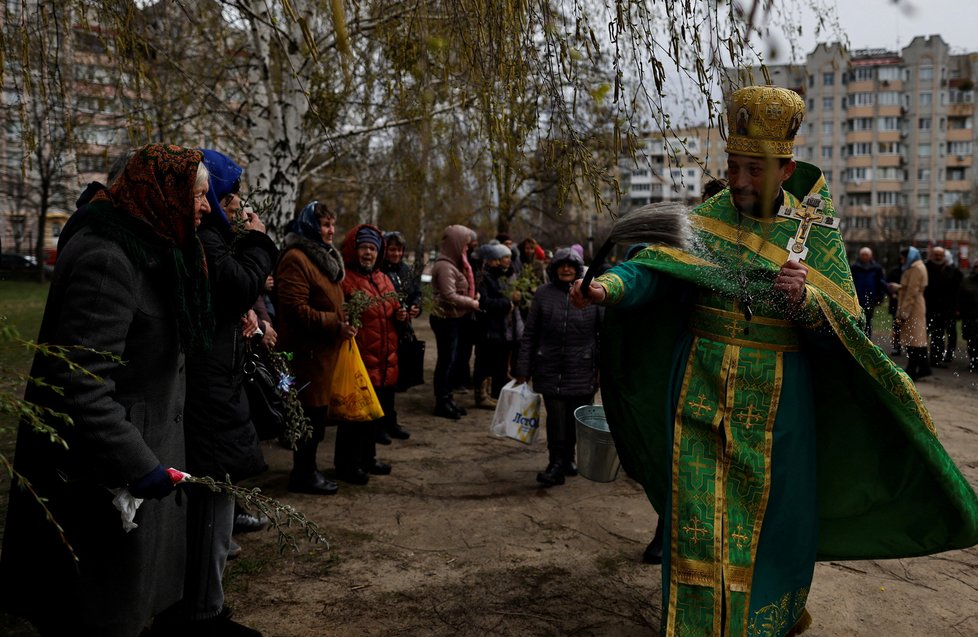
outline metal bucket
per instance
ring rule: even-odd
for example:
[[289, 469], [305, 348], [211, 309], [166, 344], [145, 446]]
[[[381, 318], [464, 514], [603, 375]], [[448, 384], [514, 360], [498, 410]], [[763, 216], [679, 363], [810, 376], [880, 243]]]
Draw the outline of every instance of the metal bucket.
[[590, 480], [598, 482], [610, 482], [616, 479], [620, 464], [615, 444], [609, 429], [602, 405], [586, 405], [576, 409], [574, 413], [577, 435], [577, 462], [580, 475]]

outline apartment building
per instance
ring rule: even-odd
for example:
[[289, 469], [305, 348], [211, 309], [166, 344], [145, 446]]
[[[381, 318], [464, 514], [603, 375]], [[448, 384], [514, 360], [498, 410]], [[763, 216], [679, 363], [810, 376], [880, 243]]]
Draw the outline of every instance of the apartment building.
[[699, 203], [704, 184], [712, 179], [725, 176], [726, 164], [723, 141], [716, 127], [702, 126], [673, 131], [658, 131], [641, 136], [633, 157], [629, 155], [620, 158], [618, 166], [620, 186], [623, 194], [619, 208], [623, 212], [646, 204], [666, 201], [675, 201], [690, 204]]
[[[819, 44], [801, 64], [769, 66], [766, 73], [773, 84], [794, 90], [806, 101], [807, 117], [796, 139], [796, 159], [819, 165], [829, 183], [850, 251], [867, 243], [893, 259], [898, 245], [911, 243], [922, 248], [944, 244], [963, 267], [968, 265], [975, 240], [978, 173], [975, 164], [976, 141], [974, 89], [978, 73], [978, 53], [954, 53], [939, 35], [917, 37], [899, 51], [879, 49], [844, 50], [839, 44]], [[663, 135], [657, 132], [644, 137], [637, 151], [637, 161], [624, 156], [619, 163], [623, 210], [661, 200], [697, 201], [703, 182], [726, 175], [724, 144], [716, 128], [700, 127]], [[759, 68], [730, 72], [739, 86], [764, 83], [765, 77]]]
[[[46, 250], [54, 251], [62, 225], [73, 211], [76, 199], [90, 180], [104, 181], [109, 165], [130, 144], [126, 134], [126, 117], [134, 108], [133, 91], [126, 88], [128, 78], [113, 66], [106, 51], [113, 39], [80, 19], [68, 31], [55, 39], [51, 31], [55, 26], [44, 25], [36, 17], [37, 3], [14, 6], [8, 3], [8, 12], [33, 12], [24, 16], [25, 28], [11, 22], [0, 25], [10, 37], [10, 43], [27, 43], [27, 56], [9, 55], [4, 58], [3, 90], [0, 96], [0, 120], [4, 133], [0, 140], [0, 164], [4, 169], [0, 174], [0, 246], [4, 252], [33, 253], [37, 243], [39, 211], [44, 206], [46, 213], [43, 242]], [[43, 55], [36, 42], [51, 40], [59, 43], [58, 55]], [[32, 92], [23, 90], [28, 82], [35, 88]]]
[[[773, 83], [796, 90], [806, 101], [808, 117], [796, 142], [796, 158], [819, 165], [830, 185], [849, 249], [867, 243], [882, 251], [895, 252], [897, 245], [911, 243], [923, 248], [938, 244], [946, 246], [962, 265], [967, 265], [974, 240], [975, 220], [972, 214], [978, 183], [975, 167], [974, 93], [976, 53], [954, 54], [939, 35], [917, 37], [899, 51], [868, 49], [845, 51], [838, 44], [819, 44], [802, 65], [784, 65], [768, 69]], [[745, 80], [758, 83], [760, 73], [747, 74]]]

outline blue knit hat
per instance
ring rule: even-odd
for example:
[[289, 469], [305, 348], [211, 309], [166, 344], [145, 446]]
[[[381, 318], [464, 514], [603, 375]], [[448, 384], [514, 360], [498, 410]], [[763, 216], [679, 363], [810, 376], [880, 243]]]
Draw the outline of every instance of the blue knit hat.
[[358, 246], [365, 243], [369, 243], [374, 245], [379, 252], [383, 242], [383, 238], [379, 231], [369, 226], [362, 226], [357, 232], [355, 239], [355, 245]]

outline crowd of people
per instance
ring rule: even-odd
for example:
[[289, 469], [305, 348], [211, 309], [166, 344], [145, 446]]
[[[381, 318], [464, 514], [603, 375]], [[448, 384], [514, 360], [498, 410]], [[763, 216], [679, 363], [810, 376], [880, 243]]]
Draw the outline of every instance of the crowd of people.
[[972, 263], [968, 274], [950, 260], [944, 246], [932, 246], [925, 257], [918, 248], [911, 246], [903, 247], [899, 253], [899, 263], [886, 272], [875, 259], [871, 248], [863, 246], [850, 266], [858, 296], [866, 318], [864, 328], [868, 337], [872, 338], [873, 320], [876, 308], [885, 300], [889, 301], [888, 310], [893, 319], [891, 356], [907, 356], [907, 374], [914, 380], [930, 376], [933, 367], [946, 368], [952, 361], [958, 348], [958, 320], [965, 343], [969, 372], [978, 373], [978, 262]]
[[[58, 259], [38, 341], [62, 348], [63, 356], [36, 355], [26, 399], [47, 409], [42, 425], [25, 421], [18, 432], [15, 470], [0, 566], [5, 608], [32, 621], [42, 634], [138, 635], [151, 617], [153, 634], [257, 637], [260, 633], [231, 619], [221, 582], [226, 563], [240, 552], [232, 533], [262, 528], [269, 521], [240, 507], [231, 495], [192, 483], [177, 490], [171, 467], [199, 477], [235, 483], [266, 471], [256, 424], [244, 387], [246, 354], [256, 347], [291, 352], [291, 373], [312, 434], [295, 442], [287, 489], [293, 493], [335, 495], [339, 482], [361, 486], [393, 469], [377, 457], [377, 448], [411, 436], [398, 421], [394, 398], [399, 386], [399, 350], [416, 337], [411, 323], [422, 314], [421, 272], [404, 262], [406, 243], [401, 233], [359, 223], [335, 247], [336, 215], [324, 202], [310, 201], [295, 216], [280, 247], [268, 237], [263, 220], [242, 202], [243, 169], [224, 153], [156, 144], [133, 150], [112, 167], [107, 184], [90, 183], [60, 238]], [[515, 246], [506, 234], [481, 244], [472, 229], [449, 226], [432, 269], [431, 325], [437, 342], [434, 415], [457, 420], [467, 414], [452, 394], [474, 391], [476, 408], [492, 408], [503, 385], [513, 376], [534, 382], [547, 399], [550, 463], [538, 478], [545, 485], [559, 484], [575, 473], [572, 407], [591, 402], [597, 387], [598, 312], [572, 308], [567, 292], [584, 267], [580, 245], [548, 253], [531, 238]], [[384, 416], [368, 422], [349, 422], [331, 415], [331, 389], [340, 353], [353, 339]], [[332, 476], [320, 472], [317, 455], [327, 427], [336, 427]], [[136, 499], [135, 532], [124, 531], [115, 497], [124, 490]], [[369, 300], [352, 320], [350, 301], [356, 295]], [[50, 614], [47, 599], [65, 599], [65, 612]]]
[[[257, 346], [291, 352], [291, 374], [312, 433], [295, 443], [288, 491], [324, 496], [393, 472], [377, 448], [412, 436], [398, 420], [395, 402], [414, 322], [426, 309], [437, 347], [433, 383], [433, 416], [457, 422], [469, 414], [460, 395], [473, 392], [472, 408], [492, 409], [507, 381], [530, 382], [545, 402], [548, 462], [535, 480], [550, 488], [577, 474], [574, 410], [592, 402], [602, 378], [605, 407], [623, 466], [644, 488], [660, 517], [646, 560], [663, 563], [663, 632], [702, 635], [795, 634], [811, 623], [805, 607], [816, 559], [860, 559], [920, 555], [978, 543], [978, 501], [937, 440], [929, 414], [904, 374], [867, 338], [865, 316], [886, 296], [896, 293], [896, 321], [914, 379], [949, 358], [955, 311], [962, 315], [974, 366], [978, 268], [964, 281], [935, 248], [926, 267], [915, 247], [903, 251], [899, 282], [887, 282], [866, 248], [849, 273], [837, 224], [784, 219], [814, 197], [833, 215], [828, 187], [818, 168], [793, 160], [793, 141], [804, 117], [804, 102], [791, 91], [768, 86], [743, 88], [732, 95], [727, 146], [729, 185], [714, 184], [702, 205], [681, 214], [699, 240], [632, 245], [625, 260], [584, 285], [585, 253], [578, 243], [549, 252], [529, 237], [516, 245], [506, 233], [484, 242], [468, 226], [448, 225], [431, 269], [431, 303], [422, 303], [421, 273], [404, 262], [405, 240], [399, 232], [358, 223], [335, 246], [336, 214], [322, 201], [307, 202], [290, 222], [282, 247], [268, 238], [261, 218], [241, 202], [243, 169], [221, 152], [155, 144], [134, 150], [104, 185], [91, 185], [64, 231], [38, 341], [50, 347], [35, 357], [26, 398], [44, 411], [20, 425], [0, 569], [0, 604], [31, 621], [45, 637], [71, 634], [135, 637], [145, 629], [156, 635], [260, 637], [259, 631], [235, 622], [225, 602], [221, 576], [235, 549], [236, 502], [226, 492], [193, 485], [177, 490], [171, 467], [218, 480], [242, 481], [267, 469], [244, 383], [246, 353]], [[370, 391], [383, 415], [360, 423], [337, 417], [337, 368], [357, 350], [364, 370], [356, 384]], [[328, 427], [336, 428], [332, 475], [320, 471], [318, 452]], [[134, 531], [120, 522], [120, 500], [135, 503]]]

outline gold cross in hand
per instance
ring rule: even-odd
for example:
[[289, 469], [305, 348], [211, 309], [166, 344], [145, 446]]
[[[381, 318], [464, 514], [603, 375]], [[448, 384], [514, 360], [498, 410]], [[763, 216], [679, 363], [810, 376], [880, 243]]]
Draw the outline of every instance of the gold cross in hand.
[[808, 254], [808, 249], [806, 245], [811, 227], [814, 224], [837, 229], [839, 225], [839, 218], [828, 216], [822, 213], [824, 202], [820, 195], [810, 195], [803, 200], [802, 205], [799, 209], [791, 208], [784, 206], [778, 211], [778, 216], [799, 220], [799, 226], [793, 238], [789, 240], [787, 247], [789, 255], [788, 260], [798, 262], [806, 258]]

